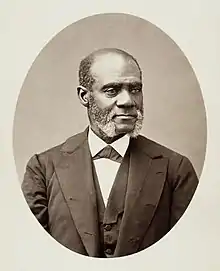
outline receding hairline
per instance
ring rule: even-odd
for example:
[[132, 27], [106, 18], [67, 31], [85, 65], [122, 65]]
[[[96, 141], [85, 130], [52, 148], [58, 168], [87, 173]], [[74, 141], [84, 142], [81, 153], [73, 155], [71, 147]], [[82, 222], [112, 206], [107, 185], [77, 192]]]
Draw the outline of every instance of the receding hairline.
[[139, 70], [141, 70], [139, 64], [137, 60], [134, 56], [127, 52], [121, 49], [115, 48], [103, 48], [94, 51], [88, 55], [88, 56], [83, 59], [85, 59], [89, 58], [91, 62], [91, 67], [95, 61], [98, 57], [103, 56], [110, 54], [118, 55], [129, 61], [130, 60], [131, 60], [136, 63], [137, 67], [138, 65]]
[[121, 49], [115, 48], [101, 48], [103, 49], [99, 49], [92, 52], [81, 60], [79, 68], [79, 81], [80, 85], [89, 89], [92, 85], [94, 83], [94, 79], [91, 73], [91, 69], [97, 58], [103, 56], [110, 54], [121, 56], [123, 59], [129, 63], [132, 63], [136, 65], [140, 73], [140, 77], [142, 80], [142, 71], [138, 62], [134, 56], [125, 51]]

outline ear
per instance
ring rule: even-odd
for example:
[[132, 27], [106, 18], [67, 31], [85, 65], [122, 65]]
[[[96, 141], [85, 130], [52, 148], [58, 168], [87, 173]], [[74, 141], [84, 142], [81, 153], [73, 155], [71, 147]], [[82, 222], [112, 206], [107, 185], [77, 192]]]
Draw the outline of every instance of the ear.
[[77, 89], [78, 99], [79, 97], [80, 102], [83, 106], [88, 107], [88, 102], [89, 104], [88, 99], [89, 91], [87, 90], [88, 89], [82, 86], [78, 86]]

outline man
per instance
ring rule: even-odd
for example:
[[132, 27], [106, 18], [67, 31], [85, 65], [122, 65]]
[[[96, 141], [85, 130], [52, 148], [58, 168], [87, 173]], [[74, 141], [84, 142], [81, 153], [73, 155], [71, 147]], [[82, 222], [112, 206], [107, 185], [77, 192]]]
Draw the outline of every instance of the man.
[[80, 102], [87, 109], [90, 125], [85, 131], [68, 139], [62, 144], [32, 157], [28, 163], [22, 186], [23, 193], [31, 210], [43, 227], [61, 244], [74, 251], [84, 255], [96, 257], [119, 257], [135, 253], [152, 245], [165, 235], [175, 224], [183, 214], [191, 200], [197, 186], [198, 180], [192, 165], [187, 158], [144, 137], [139, 134], [143, 120], [143, 108], [142, 75], [140, 67], [134, 57], [119, 49], [109, 48], [95, 51], [81, 61], [79, 72], [79, 81], [80, 85], [77, 89]]

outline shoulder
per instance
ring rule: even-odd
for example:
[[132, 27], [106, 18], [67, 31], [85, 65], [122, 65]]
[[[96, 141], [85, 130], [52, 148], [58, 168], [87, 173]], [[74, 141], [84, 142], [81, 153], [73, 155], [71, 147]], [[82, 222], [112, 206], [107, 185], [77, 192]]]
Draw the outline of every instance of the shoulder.
[[41, 156], [53, 156], [60, 153], [61, 152], [71, 152], [73, 151], [87, 138], [85, 132], [81, 132], [81, 133], [76, 134], [66, 139], [66, 140], [59, 144], [51, 148], [49, 148], [44, 151], [39, 153], [38, 155]]
[[171, 159], [182, 159], [183, 157], [183, 155], [165, 146], [142, 135], [140, 135], [135, 139], [132, 141], [136, 141], [135, 144], [135, 146], [145, 153], [147, 155], [153, 158], [165, 157]]
[[66, 140], [59, 144], [53, 147], [47, 149], [41, 152], [35, 153], [29, 160], [27, 164], [27, 166], [32, 167], [37, 165], [38, 166], [42, 168], [52, 167], [51, 166], [62, 158], [62, 153], [75, 151], [74, 150], [81, 145], [87, 137], [87, 135], [86, 131], [79, 133], [72, 136], [66, 139]]
[[185, 156], [159, 143], [152, 140], [141, 135], [132, 141], [136, 142], [135, 143], [135, 148], [143, 152], [149, 157], [152, 159], [162, 159], [160, 158], [167, 160], [168, 168], [168, 172], [170, 175], [174, 175], [179, 173], [181, 174], [189, 172], [191, 172], [195, 173], [194, 167], [193, 166], [190, 160]]

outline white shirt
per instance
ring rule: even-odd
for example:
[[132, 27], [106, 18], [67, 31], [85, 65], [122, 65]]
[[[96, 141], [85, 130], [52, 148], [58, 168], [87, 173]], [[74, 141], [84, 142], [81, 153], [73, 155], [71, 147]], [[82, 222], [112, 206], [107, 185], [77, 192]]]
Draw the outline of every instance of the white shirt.
[[[93, 161], [95, 166], [96, 171], [100, 187], [104, 201], [105, 205], [107, 205], [108, 198], [113, 184], [118, 170], [120, 165], [120, 163], [111, 160], [106, 158], [101, 158]], [[90, 129], [89, 128], [88, 138], [88, 142], [90, 150], [92, 157], [93, 157], [108, 144], [101, 139]], [[129, 144], [129, 137], [130, 136], [126, 135], [121, 138], [117, 140], [110, 144], [123, 158], [125, 154]]]

